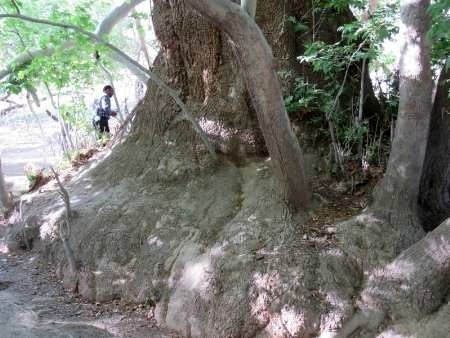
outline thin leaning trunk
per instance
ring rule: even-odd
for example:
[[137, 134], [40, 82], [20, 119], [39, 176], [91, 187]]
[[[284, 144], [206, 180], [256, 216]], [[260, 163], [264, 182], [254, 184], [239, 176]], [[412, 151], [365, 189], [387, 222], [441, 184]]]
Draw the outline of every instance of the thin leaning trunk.
[[137, 11], [133, 10], [133, 14], [135, 22], [135, 27], [136, 31], [139, 41], [140, 45], [140, 49], [143, 53], [147, 63], [148, 68], [151, 68], [151, 64], [150, 57], [148, 51], [147, 45], [146, 44], [146, 40], [145, 31], [143, 27], [140, 19], [138, 15]]
[[59, 110], [57, 105], [54, 100], [53, 94], [51, 92], [50, 88], [46, 82], [45, 86], [47, 90], [51, 104], [53, 108], [57, 113], [58, 117], [58, 121], [60, 126], [60, 131], [61, 137], [64, 143], [67, 150], [67, 152], [75, 149], [75, 147], [71, 138], [69, 128], [68, 130], [67, 125], [64, 121]]
[[430, 45], [426, 37], [426, 33], [430, 26], [430, 19], [427, 11], [429, 4], [429, 0], [404, 0], [401, 4], [401, 17], [402, 23], [400, 32], [404, 42], [401, 49], [400, 70], [400, 96], [398, 116], [392, 148], [385, 176], [375, 191], [375, 199], [372, 209], [375, 213], [388, 221], [392, 226], [397, 239], [396, 253], [412, 244], [423, 236], [423, 231], [418, 218], [418, 205], [419, 189], [429, 131], [432, 100], [432, 81], [430, 63]]
[[[29, 109], [38, 125], [41, 135], [44, 139], [48, 137], [47, 136], [46, 133], [45, 133], [41, 122], [33, 106], [33, 102], [32, 101], [30, 92], [27, 92], [26, 98], [28, 106]], [[52, 144], [50, 144], [51, 149], [53, 154], [55, 154], [56, 153], [54, 149]], [[45, 160], [47, 161], [46, 157]]]
[[215, 24], [222, 30], [227, 33], [235, 45], [236, 50], [258, 119], [276, 174], [282, 183], [289, 204], [293, 210], [304, 207], [309, 203], [311, 195], [304, 171], [303, 156], [297, 140], [294, 135], [284, 106], [279, 79], [277, 74], [272, 51], [263, 34], [253, 19], [248, 16], [239, 6], [228, 1], [214, 0], [210, 1], [196, 0], [187, 0], [196, 10]]
[[[365, 91], [364, 93], [365, 81], [365, 76], [367, 59], [363, 58], [362, 62], [361, 79], [360, 93], [359, 102], [358, 114], [357, 123], [357, 129], [361, 128], [363, 121], [363, 111], [364, 99]], [[361, 138], [358, 143], [358, 154], [361, 161], [363, 164], [363, 158], [362, 160], [363, 152], [363, 138]]]

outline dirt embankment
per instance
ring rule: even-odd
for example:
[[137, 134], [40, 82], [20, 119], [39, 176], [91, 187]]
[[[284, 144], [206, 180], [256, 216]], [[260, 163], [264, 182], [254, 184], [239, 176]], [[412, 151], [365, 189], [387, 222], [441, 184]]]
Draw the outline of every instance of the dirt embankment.
[[83, 302], [80, 298], [66, 292], [59, 281], [55, 277], [55, 272], [50, 265], [40, 263], [37, 256], [29, 254], [23, 254], [18, 256], [0, 252], [0, 334], [2, 338], [18, 337], [41, 338], [53, 337], [57, 338], [76, 337], [85, 338], [118, 337], [141, 338], [145, 337], [166, 338], [172, 338], [177, 336], [167, 331], [165, 332], [156, 328], [154, 320], [148, 317], [148, 309], [116, 302], [101, 304]]

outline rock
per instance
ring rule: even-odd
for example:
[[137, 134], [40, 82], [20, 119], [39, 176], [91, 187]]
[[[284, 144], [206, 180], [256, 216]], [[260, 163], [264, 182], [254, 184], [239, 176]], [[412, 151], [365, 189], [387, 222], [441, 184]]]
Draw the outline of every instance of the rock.
[[337, 230], [338, 229], [334, 226], [329, 226], [325, 228], [325, 232], [329, 234], [335, 234]]
[[349, 183], [348, 182], [340, 181], [342, 182], [338, 182], [334, 187], [334, 190], [339, 193], [343, 194], [349, 191], [351, 187]]

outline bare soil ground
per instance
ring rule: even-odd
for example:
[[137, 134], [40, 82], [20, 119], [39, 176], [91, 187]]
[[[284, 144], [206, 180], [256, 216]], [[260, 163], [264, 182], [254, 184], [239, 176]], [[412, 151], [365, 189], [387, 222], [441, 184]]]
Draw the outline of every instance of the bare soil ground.
[[[46, 125], [45, 135], [42, 134], [38, 125], [34, 120], [30, 121], [25, 117], [19, 118], [21, 113], [17, 113], [9, 120], [1, 121], [0, 128], [0, 153], [2, 160], [2, 167], [6, 182], [9, 186], [9, 190], [16, 194], [28, 190], [28, 182], [26, 178], [24, 168], [27, 164], [31, 164], [38, 168], [42, 168], [54, 163], [58, 154], [58, 149], [56, 145], [50, 145], [56, 136], [56, 130], [54, 124]], [[41, 123], [44, 123], [46, 118], [42, 116]]]
[[105, 304], [87, 303], [64, 290], [61, 283], [56, 279], [53, 267], [40, 263], [33, 254], [24, 254], [19, 256], [5, 253], [3, 246], [0, 255], [0, 330], [2, 338], [17, 337], [83, 337], [128, 337], [133, 338], [150, 337], [161, 338], [178, 337], [170, 331], [165, 331], [156, 327], [153, 317], [153, 309], [144, 305], [139, 306], [124, 304], [117, 301]]
[[[21, 337], [33, 338], [74, 337], [84, 338], [95, 337], [128, 337], [133, 338], [150, 337], [161, 338], [177, 336], [170, 331], [157, 328], [153, 316], [153, 309], [145, 305], [138, 306], [122, 303], [118, 301], [104, 304], [88, 303], [64, 289], [61, 282], [56, 277], [55, 268], [40, 261], [36, 253], [10, 254], [2, 242], [6, 227], [6, 221], [0, 218], [0, 338]], [[3, 172], [10, 190], [17, 194], [28, 189], [28, 182], [25, 176], [24, 167], [29, 162], [39, 169], [55, 162], [47, 139], [41, 137], [37, 125], [27, 126], [24, 122], [7, 125], [0, 125], [0, 148]], [[81, 165], [87, 160], [80, 157], [74, 167]], [[66, 177], [70, 179], [70, 174]]]

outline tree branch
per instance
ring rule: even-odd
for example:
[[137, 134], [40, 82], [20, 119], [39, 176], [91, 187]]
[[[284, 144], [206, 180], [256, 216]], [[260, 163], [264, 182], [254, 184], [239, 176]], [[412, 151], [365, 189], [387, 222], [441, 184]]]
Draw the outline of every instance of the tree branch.
[[246, 12], [251, 18], [255, 19], [257, 4], [257, 0], [241, 0], [241, 7], [245, 13]]
[[151, 67], [151, 63], [148, 51], [148, 49], [146, 45], [146, 39], [144, 30], [142, 26], [142, 24], [137, 12], [133, 9], [133, 14], [135, 22], [135, 27], [138, 38], [140, 42], [141, 48], [147, 62], [147, 64], [149, 68]]
[[115, 53], [119, 57], [126, 61], [148, 77], [162, 90], [171, 97], [182, 110], [182, 118], [192, 123], [192, 126], [204, 143], [212, 157], [216, 159], [216, 153], [207, 136], [203, 131], [175, 90], [171, 88], [155, 73], [144, 67], [125, 53], [115, 46], [107, 42], [102, 38], [96, 34], [92, 33], [72, 24], [62, 23], [15, 14], [0, 14], [0, 19], [5, 18], [12, 18], [32, 22], [39, 24], [48, 25], [76, 31], [86, 36], [93, 41], [98, 43], [106, 47]]
[[217, 27], [228, 35], [234, 44], [243, 75], [258, 118], [259, 123], [276, 175], [280, 180], [287, 201], [290, 207], [295, 210], [305, 206], [309, 203], [311, 196], [310, 190], [305, 176], [303, 155], [297, 139], [293, 133], [282, 97], [281, 87], [272, 50], [261, 30], [256, 23], [239, 5], [228, 0], [185, 0], [203, 16], [213, 22]]
[[115, 25], [120, 21], [127, 16], [129, 12], [139, 4], [146, 0], [128, 0], [123, 3], [112, 10], [102, 21], [98, 26], [95, 33], [101, 37], [110, 33]]
[[[130, 12], [136, 6], [145, 0], [129, 0], [131, 1], [126, 1], [121, 5], [113, 9], [102, 21], [98, 26], [95, 33], [100, 36], [104, 36], [110, 33], [114, 26]], [[32, 61], [34, 58], [42, 56], [50, 56], [55, 52], [55, 48], [51, 47], [46, 48], [32, 49], [20, 55], [10, 62], [4, 69], [0, 70], [0, 80], [2, 79], [11, 73], [16, 69]], [[74, 40], [69, 40], [62, 43], [61, 48], [66, 49], [72, 48], [76, 45]], [[129, 65], [125, 64], [133, 73], [136, 71], [136, 75], [145, 81], [149, 78], [146, 77], [142, 78], [142, 73], [134, 68], [136, 67], [129, 67]], [[124, 64], [124, 60], [117, 58], [116, 61]]]
[[17, 109], [23, 108], [25, 106], [22, 104], [14, 104], [16, 105], [12, 105], [0, 111], [0, 115], [6, 115], [8, 113]]
[[[78, 271], [75, 257], [69, 241], [71, 233], [71, 227], [70, 222], [73, 215], [70, 203], [70, 198], [68, 192], [64, 187], [61, 182], [57, 173], [52, 166], [50, 168], [54, 175], [58, 186], [60, 190], [59, 194], [65, 205], [66, 210], [65, 219], [59, 223], [58, 229], [60, 238], [62, 242], [64, 252], [68, 261], [69, 266], [71, 274], [77, 279], [76, 275]], [[75, 283], [75, 290], [77, 281]]]
[[17, 14], [21, 14], [20, 9], [16, 1], [15, 0], [11, 0], [12, 5], [15, 7]]
[[58, 116], [55, 115], [47, 109], [45, 111], [46, 113], [53, 121], [58, 122], [59, 122], [59, 120]]

